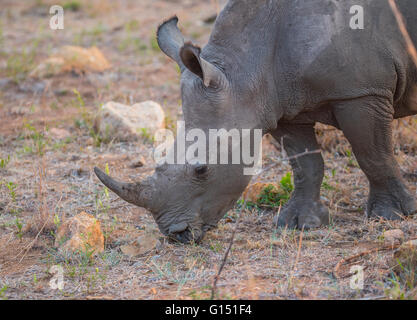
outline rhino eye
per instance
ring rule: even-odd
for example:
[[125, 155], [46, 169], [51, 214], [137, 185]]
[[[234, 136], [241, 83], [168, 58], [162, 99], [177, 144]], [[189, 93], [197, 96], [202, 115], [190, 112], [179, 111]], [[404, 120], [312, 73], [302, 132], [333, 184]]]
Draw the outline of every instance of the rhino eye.
[[194, 170], [196, 175], [201, 176], [207, 173], [208, 169], [208, 166], [204, 165], [201, 165], [197, 166]]

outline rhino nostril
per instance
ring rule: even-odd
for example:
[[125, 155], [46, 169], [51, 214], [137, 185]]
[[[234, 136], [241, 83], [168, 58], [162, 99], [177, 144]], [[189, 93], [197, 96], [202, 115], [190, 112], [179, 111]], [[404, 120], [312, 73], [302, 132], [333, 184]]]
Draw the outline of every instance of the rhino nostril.
[[188, 243], [192, 241], [193, 240], [193, 236], [191, 232], [187, 227], [185, 230], [180, 232], [172, 233], [171, 237], [175, 240], [176, 240], [182, 243]]

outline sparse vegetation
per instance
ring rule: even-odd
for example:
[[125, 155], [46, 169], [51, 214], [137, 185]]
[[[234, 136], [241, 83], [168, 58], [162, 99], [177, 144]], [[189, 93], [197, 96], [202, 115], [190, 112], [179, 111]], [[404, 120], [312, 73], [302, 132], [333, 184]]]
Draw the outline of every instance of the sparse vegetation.
[[131, 49], [136, 53], [144, 54], [148, 50], [148, 46], [146, 44], [137, 34], [139, 30], [139, 20], [134, 19], [127, 22], [124, 26], [124, 38], [120, 42], [118, 46], [119, 51], [124, 52], [129, 49]]
[[[332, 223], [329, 227], [312, 230], [273, 229], [273, 219], [287, 202], [294, 188], [288, 160], [261, 175], [260, 181], [270, 183], [255, 203], [245, 203], [241, 198], [235, 207], [228, 211], [217, 227], [209, 231], [200, 245], [182, 245], [168, 241], [156, 228], [153, 218], [146, 211], [123, 202], [100, 184], [91, 171], [94, 166], [105, 168], [106, 173], [127, 181], [140, 181], [153, 171], [153, 138], [147, 129], [139, 130], [143, 138], [136, 142], [119, 142], [104, 134], [98, 134], [94, 124], [99, 105], [108, 101], [130, 104], [152, 99], [164, 106], [166, 128], [176, 130], [176, 120], [183, 119], [179, 85], [180, 68], [160, 52], [155, 35], [155, 28], [163, 19], [177, 10], [182, 1], [151, 1], [144, 7], [132, 0], [127, 6], [117, 1], [58, 1], [67, 12], [64, 31], [52, 32], [48, 29], [34, 38], [34, 30], [47, 23], [47, 16], [40, 14], [39, 7], [47, 13], [47, 1], [32, 4], [28, 11], [26, 1], [9, 1], [4, 4], [0, 32], [0, 299], [90, 298], [119, 299], [209, 299], [214, 276], [228, 247], [232, 232], [236, 229], [234, 243], [218, 282], [216, 297], [227, 299], [416, 299], [416, 275], [412, 268], [403, 264], [396, 273], [388, 263], [392, 256], [392, 250], [381, 251], [357, 258], [353, 264], [365, 267], [364, 291], [350, 289], [349, 264], [340, 269], [340, 278], [333, 274], [335, 265], [342, 259], [385, 245], [387, 230], [402, 229], [405, 241], [417, 235], [417, 217], [398, 221], [364, 220], [367, 179], [360, 170], [349, 145], [339, 130], [323, 125], [317, 125], [316, 129], [325, 161], [325, 176], [323, 181], [321, 201], [330, 208]], [[111, 62], [113, 68], [104, 72], [69, 72], [44, 79], [29, 77], [29, 72], [57, 48], [68, 44], [86, 47], [96, 45]], [[101, 224], [105, 244], [104, 251], [96, 255], [88, 247], [78, 252], [68, 252], [55, 247], [57, 231], [63, 224], [82, 211], [92, 214]], [[398, 120], [393, 125], [396, 156], [413, 193], [416, 193], [417, 151], [417, 120], [410, 118]], [[210, 12], [215, 12], [211, 1], [198, 1], [193, 6], [193, 14], [185, 15], [180, 27], [202, 45], [207, 38], [210, 27], [197, 25]], [[136, 244], [143, 234], [155, 232], [156, 246], [145, 253], [129, 255], [122, 251], [122, 246]], [[63, 291], [48, 289], [49, 271], [53, 265], [61, 265], [64, 271], [65, 286]], [[284, 155], [265, 138], [264, 168]], [[58, 128], [68, 132], [64, 138], [54, 136], [51, 131]], [[132, 165], [138, 157], [143, 157], [141, 167]], [[68, 239], [64, 237], [57, 241], [58, 248]]]
[[144, 140], [145, 142], [150, 144], [154, 143], [154, 138], [152, 134], [150, 134], [148, 130], [146, 129], [148, 128], [142, 128], [138, 131], [140, 131], [141, 136]]
[[8, 164], [10, 161], [10, 155], [8, 155], [7, 158], [0, 158], [0, 169], [5, 169]]
[[79, 1], [74, 0], [70, 1], [64, 2], [62, 6], [64, 10], [69, 10], [74, 12], [79, 11], [80, 11], [81, 7], [81, 3]]
[[17, 185], [14, 183], [10, 181], [6, 183], [6, 187], [7, 187], [9, 191], [10, 197], [13, 203], [16, 203], [16, 191]]
[[35, 62], [36, 52], [39, 44], [39, 40], [35, 39], [32, 44], [31, 48], [23, 48], [23, 50], [9, 54], [6, 63], [6, 68], [5, 73], [7, 77], [11, 78], [18, 83], [24, 80], [29, 72], [34, 68]]
[[23, 236], [23, 231], [22, 233], [23, 227], [23, 225], [21, 221], [17, 216], [15, 220], [15, 225], [17, 230], [16, 233], [17, 237], [21, 240]]
[[[48, 141], [43, 133], [39, 131], [33, 126], [29, 123], [25, 123], [25, 125], [24, 125], [28, 132], [27, 137], [31, 139], [31, 145], [28, 145], [24, 146], [23, 151], [26, 153], [33, 153], [38, 155], [39, 156], [43, 156], [45, 151], [46, 146], [48, 145]], [[48, 128], [46, 128], [47, 132]]]
[[289, 172], [283, 176], [279, 183], [279, 188], [277, 188], [272, 184], [268, 186], [262, 191], [256, 204], [259, 206], [271, 207], [272, 208], [278, 207], [283, 205], [289, 200], [291, 192], [293, 191], [293, 184], [291, 178], [291, 172]]
[[160, 50], [157, 40], [156, 35], [152, 35], [150, 42], [150, 45], [153, 51], [158, 52], [160, 52]]
[[88, 110], [85, 105], [85, 103], [80, 93], [77, 89], [73, 89], [73, 93], [74, 93], [76, 97], [73, 101], [73, 105], [79, 109], [81, 115], [81, 119], [75, 119], [75, 126], [80, 129], [86, 129], [88, 133], [94, 141], [94, 146], [100, 147], [102, 143], [107, 143], [110, 141], [110, 137], [108, 135], [104, 137], [99, 133], [96, 130], [94, 126], [94, 120], [92, 114]]
[[3, 300], [7, 300], [6, 293], [7, 289], [8, 289], [7, 285], [4, 285], [0, 290], [0, 298]]

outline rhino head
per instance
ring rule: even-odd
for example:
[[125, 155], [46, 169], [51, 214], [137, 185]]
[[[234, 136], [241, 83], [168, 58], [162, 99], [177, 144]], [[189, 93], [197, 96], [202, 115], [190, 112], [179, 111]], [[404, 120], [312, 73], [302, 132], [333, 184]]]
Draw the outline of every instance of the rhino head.
[[[228, 210], [232, 208], [248, 184], [251, 177], [243, 173], [244, 162], [232, 164], [192, 164], [187, 162], [183, 164], [164, 164], [157, 166], [154, 174], [144, 181], [136, 183], [127, 183], [116, 181], [95, 167], [95, 173], [102, 183], [126, 201], [149, 210], [152, 214], [161, 232], [165, 235], [184, 243], [199, 242], [206, 231], [215, 226]], [[202, 50], [190, 43], [186, 43], [177, 25], [178, 19], [174, 17], [160, 25], [157, 33], [159, 46], [164, 53], [177, 62], [181, 71], [181, 89], [185, 127], [186, 131], [197, 128], [207, 132], [211, 129], [250, 129], [261, 128], [255, 107], [242, 101], [249, 99], [243, 94], [238, 94], [238, 83], [231, 74], [233, 68], [225, 65], [213, 45], [209, 50]]]

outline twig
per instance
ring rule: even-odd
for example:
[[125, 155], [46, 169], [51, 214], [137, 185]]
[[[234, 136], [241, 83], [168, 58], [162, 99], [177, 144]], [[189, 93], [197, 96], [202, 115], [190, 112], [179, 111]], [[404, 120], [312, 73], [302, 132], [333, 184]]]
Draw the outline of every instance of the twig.
[[[42, 167], [39, 167], [39, 194], [41, 198], [41, 209], [39, 213], [40, 215], [40, 219], [44, 219], [44, 222], [33, 240], [15, 256], [16, 259], [23, 253], [22, 257], [20, 258], [19, 263], [21, 263], [36, 242], [46, 226], [49, 223], [52, 216], [49, 214], [49, 210], [47, 210], [46, 205], [46, 200], [43, 194], [43, 178], [45, 174], [45, 171], [44, 158], [41, 159]], [[61, 203], [63, 196], [62, 192], [61, 196], [57, 204], [57, 206]], [[45, 217], [45, 212], [47, 212], [46, 216], [46, 220]]]
[[406, 43], [407, 49], [411, 57], [411, 58], [416, 66], [417, 68], [417, 51], [415, 47], [407, 30], [405, 22], [403, 17], [397, 6], [395, 0], [388, 0], [389, 4], [390, 5], [398, 24], [400, 31], [401, 32]]
[[[338, 274], [339, 270], [341, 266], [359, 258], [363, 256], [382, 251], [389, 250], [394, 250], [400, 247], [402, 244], [392, 244], [381, 247], [378, 247], [370, 249], [354, 255], [347, 258], [341, 259], [336, 265], [333, 271], [333, 273], [334, 277], [338, 279], [341, 278]], [[417, 237], [413, 238], [410, 238], [409, 241], [417, 239]]]
[[[229, 241], [229, 245], [224, 255], [221, 263], [217, 273], [213, 280], [212, 288], [211, 293], [211, 300], [213, 300], [216, 294], [217, 288], [217, 283], [219, 279], [221, 273], [224, 268], [225, 264], [226, 264], [229, 253], [232, 247], [234, 242], [234, 238], [238, 227], [238, 223], [240, 219], [240, 213], [235, 223], [235, 227], [233, 231], [232, 235]], [[247, 201], [245, 201], [242, 207], [243, 208], [245, 208], [246, 202]]]
[[294, 276], [299, 259], [301, 251], [302, 244], [303, 238], [304, 224], [303, 226], [300, 235], [299, 239], [299, 243], [297, 252], [296, 259], [294, 263], [293, 269], [289, 280], [289, 286], [291, 286], [292, 280]]
[[281, 159], [277, 159], [271, 158], [272, 161], [277, 162], [282, 161], [287, 161], [299, 158], [303, 156], [314, 154], [322, 153], [321, 152], [321, 150], [319, 149], [311, 151], [310, 151], [306, 149], [304, 152], [297, 154], [293, 156], [288, 157]]
[[20, 264], [24, 258], [31, 249], [36, 242], [39, 236], [43, 231], [43, 230], [48, 222], [49, 222], [49, 216], [46, 221], [44, 223], [35, 237], [28, 245], [17, 254], [15, 258], [19, 258], [18, 257], [24, 250], [24, 253], [19, 261]]
[[262, 175], [265, 172], [281, 164], [282, 162], [287, 161], [288, 161], [299, 158], [303, 156], [314, 154], [318, 154], [321, 153], [321, 150], [317, 149], [319, 150], [308, 151], [307, 148], [304, 152], [294, 155], [295, 156], [286, 157], [282, 159], [277, 159], [271, 158], [271, 159], [274, 163], [263, 169], [252, 178], [252, 180], [257, 180], [261, 174]]

